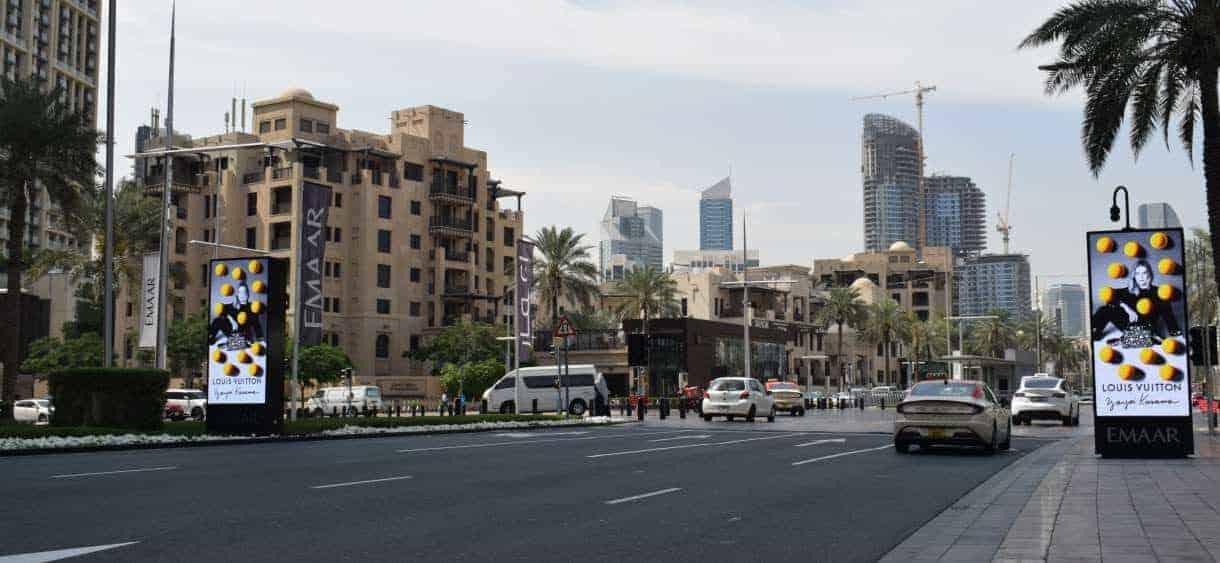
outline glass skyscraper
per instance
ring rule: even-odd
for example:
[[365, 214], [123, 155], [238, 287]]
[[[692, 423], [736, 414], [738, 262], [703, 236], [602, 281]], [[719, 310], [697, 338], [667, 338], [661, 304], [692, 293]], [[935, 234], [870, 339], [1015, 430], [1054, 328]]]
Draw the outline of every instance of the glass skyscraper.
[[731, 197], [731, 179], [727, 177], [705, 189], [701, 192], [700, 207], [700, 250], [733, 250], [733, 205]]
[[1026, 318], [1031, 314], [1030, 265], [1027, 256], [1018, 254], [973, 256], [957, 266], [954, 276], [958, 298], [958, 314], [965, 316], [987, 315], [997, 310], [1006, 311], [1012, 319]]
[[1042, 316], [1059, 327], [1061, 335], [1069, 337], [1077, 337], [1085, 335], [1087, 302], [1085, 289], [1080, 284], [1058, 284], [1050, 287], [1041, 295], [1041, 302]]
[[663, 270], [663, 215], [661, 210], [655, 207], [639, 205], [635, 200], [617, 196], [612, 198], [601, 223], [601, 239], [599, 249], [599, 267], [602, 279], [607, 281], [621, 279], [627, 271], [639, 267], [650, 266], [657, 270]]
[[1181, 228], [1181, 223], [1174, 209], [1167, 203], [1152, 203], [1148, 204], [1140, 204], [1137, 209], [1137, 228]]
[[918, 132], [911, 126], [893, 117], [879, 114], [864, 115], [861, 145], [864, 206], [864, 230], [865, 250], [873, 252], [885, 251], [895, 242], [903, 241], [914, 247], [919, 243], [918, 230]]

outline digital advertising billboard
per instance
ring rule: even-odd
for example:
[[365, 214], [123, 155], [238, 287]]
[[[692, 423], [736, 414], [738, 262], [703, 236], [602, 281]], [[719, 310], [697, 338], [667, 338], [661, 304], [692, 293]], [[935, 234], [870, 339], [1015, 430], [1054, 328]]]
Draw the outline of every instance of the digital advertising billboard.
[[1186, 327], [1187, 319], [1183, 229], [1147, 229], [1088, 232], [1091, 361], [1094, 379], [1097, 449], [1104, 455], [1172, 455], [1193, 448], [1190, 420], [1190, 363], [1187, 356]]

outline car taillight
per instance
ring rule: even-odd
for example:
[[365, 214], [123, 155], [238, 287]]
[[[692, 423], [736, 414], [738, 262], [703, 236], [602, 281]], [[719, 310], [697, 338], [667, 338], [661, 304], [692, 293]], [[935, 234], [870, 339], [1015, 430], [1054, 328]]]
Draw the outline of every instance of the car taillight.
[[972, 394], [974, 399], [982, 399], [983, 395], [982, 385], [976, 385]]
[[1021, 392], [1016, 392], [1015, 394], [1014, 392], [1014, 397], [1024, 397], [1025, 395], [1025, 393]]
[[1065, 398], [1066, 394], [1062, 392], [1056, 392], [1052, 395], [1057, 398]]
[[705, 390], [704, 390], [702, 394], [703, 398], [710, 398], [710, 394], [709, 391]]
[[749, 391], [742, 391], [739, 396], [740, 399], [745, 399], [749, 398]]

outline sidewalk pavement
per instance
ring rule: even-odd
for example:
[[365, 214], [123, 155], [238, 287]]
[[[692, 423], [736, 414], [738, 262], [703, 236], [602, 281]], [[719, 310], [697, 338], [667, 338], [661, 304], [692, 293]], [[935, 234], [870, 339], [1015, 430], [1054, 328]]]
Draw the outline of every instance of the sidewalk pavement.
[[910, 561], [1094, 561], [1117, 562], [1220, 561], [1220, 440], [1196, 432], [1196, 457], [1180, 460], [1101, 459], [1095, 455], [1092, 436], [1063, 440], [1038, 449], [989, 479], [911, 535], [881, 560], [887, 562]]

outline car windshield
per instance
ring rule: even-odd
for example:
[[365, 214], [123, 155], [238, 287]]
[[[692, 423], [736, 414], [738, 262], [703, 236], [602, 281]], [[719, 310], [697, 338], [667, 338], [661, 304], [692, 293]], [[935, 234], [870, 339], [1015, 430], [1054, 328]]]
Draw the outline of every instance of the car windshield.
[[717, 380], [712, 383], [711, 390], [716, 391], [740, 391], [745, 389], [745, 383], [741, 380]]
[[35, 400], [34, 403], [35, 403], [40, 407], [48, 407], [50, 406], [50, 402], [46, 400]]
[[206, 396], [201, 392], [192, 392], [186, 394], [187, 398], [193, 400], [200, 400], [205, 399]]
[[1023, 388], [1047, 389], [1054, 388], [1058, 386], [1060, 380], [1047, 378], [1048, 379], [1028, 379], [1023, 382]]
[[796, 384], [788, 383], [776, 383], [771, 386], [771, 390], [799, 390]]
[[967, 397], [972, 396], [977, 388], [977, 384], [973, 383], [954, 383], [932, 382], [924, 382], [916, 385], [912, 388], [910, 394], [913, 396], [933, 396], [956, 397]]

